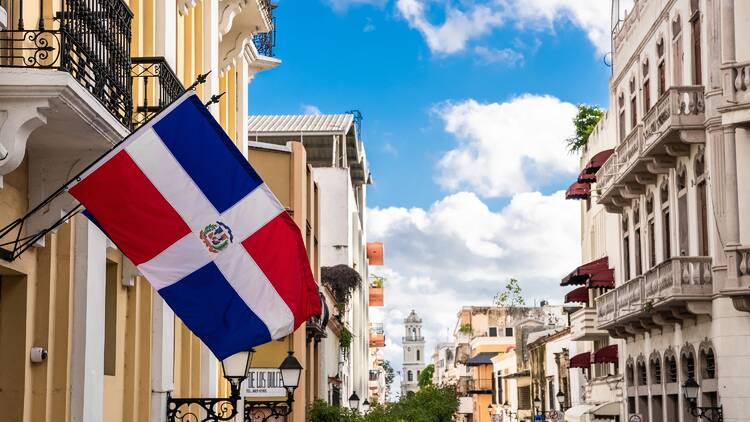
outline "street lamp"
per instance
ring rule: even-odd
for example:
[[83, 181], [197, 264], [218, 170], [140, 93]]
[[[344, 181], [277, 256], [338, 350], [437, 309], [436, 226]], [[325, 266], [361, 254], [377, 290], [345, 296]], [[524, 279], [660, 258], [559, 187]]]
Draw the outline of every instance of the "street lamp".
[[224, 377], [230, 384], [230, 397], [226, 398], [174, 398], [167, 392], [167, 420], [173, 420], [191, 413], [191, 409], [196, 406], [202, 408], [206, 415], [206, 420], [221, 422], [234, 420], [239, 411], [237, 405], [240, 398], [240, 386], [247, 377], [255, 349], [251, 349], [237, 353], [223, 359], [221, 363]]
[[348, 400], [350, 409], [352, 409], [356, 410], [359, 408], [359, 404], [360, 400], [356, 392], [353, 392], [351, 396], [350, 396]]
[[370, 408], [370, 404], [368, 399], [365, 399], [363, 403], [362, 404], [362, 411], [365, 415], [369, 410]]
[[[280, 418], [285, 418], [291, 414], [295, 391], [298, 386], [303, 367], [291, 351], [278, 367], [281, 377], [281, 385], [286, 391], [286, 400], [280, 400], [257, 401], [249, 400], [245, 400], [244, 411], [244, 420], [248, 421], [252, 420], [261, 422], [274, 421]], [[254, 411], [260, 409], [264, 410], [260, 417]]]
[[511, 408], [510, 404], [506, 401], [507, 402], [504, 402], [502, 406], [503, 408], [503, 413], [508, 416], [511, 420], [511, 421], [516, 418], [517, 418], [518, 414], [518, 412], [513, 412], [510, 410]]
[[701, 407], [697, 406], [697, 398], [699, 391], [699, 385], [693, 377], [689, 377], [682, 386], [684, 397], [688, 403], [689, 411], [693, 416], [713, 422], [723, 422], [723, 406], [713, 407], [708, 406], [706, 407]]
[[556, 395], [556, 399], [559, 404], [561, 410], [565, 410], [564, 408], [566, 397], [564, 393], [563, 393], [561, 389]]
[[538, 415], [542, 414], [541, 413], [541, 409], [542, 403], [541, 399], [537, 396], [535, 396], [535, 398], [533, 400], [533, 404], [535, 409], [535, 413]]

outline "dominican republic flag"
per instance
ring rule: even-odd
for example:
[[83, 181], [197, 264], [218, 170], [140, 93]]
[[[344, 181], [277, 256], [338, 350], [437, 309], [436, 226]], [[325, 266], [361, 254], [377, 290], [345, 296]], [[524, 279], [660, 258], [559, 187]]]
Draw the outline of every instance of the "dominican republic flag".
[[137, 267], [191, 331], [199, 337], [219, 359], [288, 335], [310, 317], [321, 313], [321, 303], [299, 229], [273, 194], [194, 93], [190, 91], [85, 171], [68, 186], [69, 192], [85, 206], [87, 214]]

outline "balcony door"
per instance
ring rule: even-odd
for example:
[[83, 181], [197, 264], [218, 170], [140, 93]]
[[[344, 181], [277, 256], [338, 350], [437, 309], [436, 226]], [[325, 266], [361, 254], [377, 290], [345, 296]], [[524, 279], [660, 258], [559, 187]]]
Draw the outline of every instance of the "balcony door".
[[682, 43], [681, 20], [679, 14], [672, 23], [672, 31], [673, 39], [672, 43], [673, 59], [673, 86], [682, 86], [683, 80], [684, 53]]
[[701, 31], [700, 13], [699, 4], [699, 0], [691, 0], [691, 16], [690, 21], [691, 35], [692, 71], [693, 80], [692, 81], [693, 85], [702, 85], [702, 68]]

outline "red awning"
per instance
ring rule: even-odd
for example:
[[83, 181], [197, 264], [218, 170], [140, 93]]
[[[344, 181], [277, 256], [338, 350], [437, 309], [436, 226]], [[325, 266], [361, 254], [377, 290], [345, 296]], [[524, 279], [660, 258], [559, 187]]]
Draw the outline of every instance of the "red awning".
[[614, 269], [607, 269], [601, 271], [595, 272], [591, 274], [587, 284], [587, 288], [601, 288], [612, 289], [615, 287], [614, 274]]
[[618, 363], [618, 349], [617, 345], [611, 345], [602, 348], [595, 352], [592, 360], [594, 364], [595, 363]]
[[586, 168], [584, 168], [579, 174], [577, 181], [579, 183], [588, 183], [586, 184], [595, 183], [596, 181], [596, 173], [588, 173]]
[[570, 359], [569, 368], [581, 368], [586, 369], [590, 368], [591, 362], [591, 352], [586, 352], [574, 356]]
[[615, 149], [609, 149], [601, 151], [593, 156], [584, 168], [582, 173], [591, 174], [595, 174], [609, 158], [613, 153]]
[[588, 199], [590, 196], [590, 185], [587, 183], [575, 182], [566, 190], [566, 199]]
[[584, 303], [588, 303], [589, 296], [588, 293], [588, 287], [584, 286], [575, 289], [565, 295], [565, 303], [577, 302]]
[[586, 284], [592, 276], [592, 275], [601, 273], [609, 270], [608, 257], [604, 257], [580, 266], [572, 272], [562, 279], [561, 286], [578, 285]]

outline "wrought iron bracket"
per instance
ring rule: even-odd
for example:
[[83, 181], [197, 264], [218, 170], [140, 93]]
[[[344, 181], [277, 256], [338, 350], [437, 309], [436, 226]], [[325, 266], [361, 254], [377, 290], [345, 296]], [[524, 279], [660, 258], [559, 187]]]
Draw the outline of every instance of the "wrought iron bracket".
[[167, 399], [166, 414], [168, 422], [224, 422], [233, 421], [238, 412], [238, 406], [239, 396], [233, 393], [231, 397], [227, 398], [175, 398], [171, 396], [171, 393], [167, 393]]
[[292, 413], [292, 406], [294, 402], [293, 393], [287, 392], [287, 400], [275, 401], [250, 401], [246, 400], [244, 403], [244, 420], [247, 422], [268, 422], [280, 417], [285, 417]]
[[723, 422], [723, 406], [713, 407], [700, 407], [695, 405], [695, 402], [691, 402], [689, 406], [689, 410], [692, 415], [699, 418], [709, 421], [714, 422]]

